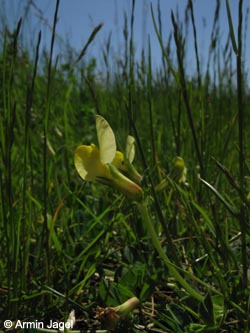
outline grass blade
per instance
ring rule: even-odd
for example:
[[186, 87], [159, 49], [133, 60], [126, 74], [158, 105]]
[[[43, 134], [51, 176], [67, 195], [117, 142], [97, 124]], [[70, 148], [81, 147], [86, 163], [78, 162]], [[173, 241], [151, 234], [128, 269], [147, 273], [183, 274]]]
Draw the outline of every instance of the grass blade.
[[239, 214], [233, 206], [229, 204], [227, 200], [219, 193], [219, 191], [206, 181], [204, 179], [200, 178], [200, 181], [213, 192], [216, 197], [222, 202], [227, 209], [234, 217], [238, 217], [239, 215]]
[[228, 21], [230, 33], [231, 40], [233, 48], [234, 51], [237, 56], [238, 56], [238, 49], [235, 36], [234, 31], [233, 23], [232, 20], [231, 11], [230, 7], [229, 0], [226, 0], [226, 5]]

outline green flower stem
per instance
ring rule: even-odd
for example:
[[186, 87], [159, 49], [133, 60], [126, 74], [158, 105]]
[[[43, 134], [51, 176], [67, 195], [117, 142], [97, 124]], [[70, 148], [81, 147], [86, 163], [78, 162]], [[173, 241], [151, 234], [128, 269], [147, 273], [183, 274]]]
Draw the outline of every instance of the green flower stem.
[[174, 265], [170, 260], [167, 255], [164, 251], [160, 243], [160, 242], [150, 218], [149, 212], [146, 204], [144, 200], [142, 203], [138, 203], [138, 207], [140, 211], [143, 220], [145, 224], [154, 246], [160, 256], [166, 265], [170, 273], [181, 286], [193, 297], [199, 301], [203, 301], [203, 296], [188, 284], [188, 283], [179, 273], [176, 269]]

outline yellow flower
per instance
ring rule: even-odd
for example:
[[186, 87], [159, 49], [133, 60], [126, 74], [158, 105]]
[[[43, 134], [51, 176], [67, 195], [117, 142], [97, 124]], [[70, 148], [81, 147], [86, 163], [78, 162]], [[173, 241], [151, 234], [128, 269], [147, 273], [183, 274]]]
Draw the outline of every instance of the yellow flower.
[[182, 157], [178, 156], [174, 159], [173, 163], [173, 167], [170, 173], [169, 177], [177, 183], [185, 183], [186, 181], [187, 169], [185, 165], [185, 163]]
[[135, 183], [120, 172], [118, 168], [122, 170], [129, 170], [125, 163], [123, 163], [124, 160], [123, 153], [116, 151], [116, 145], [114, 133], [106, 120], [100, 116], [96, 116], [96, 122], [97, 134], [100, 150], [94, 144], [88, 145], [80, 145], [76, 150], [74, 158], [74, 163], [78, 173], [83, 180], [90, 181], [96, 181], [110, 186], [117, 189], [126, 196], [134, 200], [140, 201], [143, 197], [143, 192], [140, 186]]
[[160, 191], [165, 189], [166, 188], [169, 181], [168, 179], [170, 179], [176, 183], [179, 184], [183, 184], [186, 182], [187, 170], [185, 163], [182, 157], [178, 156], [174, 158], [173, 162], [173, 166], [168, 176], [167, 175], [167, 179], [163, 179], [156, 187], [156, 191]]

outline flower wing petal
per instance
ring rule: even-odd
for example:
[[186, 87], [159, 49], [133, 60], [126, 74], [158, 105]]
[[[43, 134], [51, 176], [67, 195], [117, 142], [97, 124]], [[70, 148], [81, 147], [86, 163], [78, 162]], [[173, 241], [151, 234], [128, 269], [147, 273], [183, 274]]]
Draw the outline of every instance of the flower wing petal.
[[93, 144], [89, 146], [83, 145], [79, 146], [76, 150], [74, 158], [74, 163], [77, 171], [81, 178], [87, 181], [92, 181], [96, 180], [97, 177], [110, 178], [110, 174], [108, 168], [100, 162], [100, 154], [98, 148]]

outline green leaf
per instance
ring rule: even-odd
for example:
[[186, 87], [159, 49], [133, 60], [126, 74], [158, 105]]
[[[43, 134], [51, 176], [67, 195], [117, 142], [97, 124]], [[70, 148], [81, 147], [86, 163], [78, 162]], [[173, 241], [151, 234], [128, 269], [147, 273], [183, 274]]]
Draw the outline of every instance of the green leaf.
[[202, 216], [203, 217], [206, 224], [209, 230], [214, 237], [216, 237], [216, 234], [215, 229], [213, 223], [209, 217], [206, 211], [193, 200], [191, 202], [192, 204], [195, 208]]
[[226, 201], [224, 197], [219, 193], [217, 189], [216, 189], [210, 184], [206, 181], [204, 179], [200, 178], [200, 181], [210, 189], [215, 195], [224, 205], [233, 216], [236, 217], [238, 216], [238, 213], [235, 208], [231, 205], [230, 205], [228, 201]]
[[208, 294], [204, 297], [204, 300], [200, 303], [199, 312], [200, 315], [203, 321], [209, 326], [214, 326], [215, 322], [214, 317], [214, 313], [213, 304], [210, 293], [206, 293]]
[[133, 292], [126, 286], [119, 284], [115, 282], [104, 279], [103, 279], [100, 284], [99, 289], [99, 293], [100, 297], [105, 304], [109, 306], [117, 306], [117, 305], [122, 303], [128, 299], [129, 298], [134, 296]]

